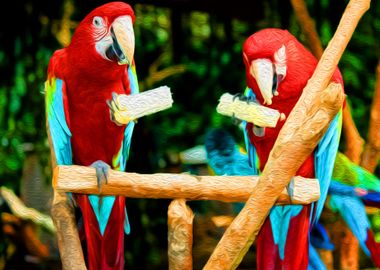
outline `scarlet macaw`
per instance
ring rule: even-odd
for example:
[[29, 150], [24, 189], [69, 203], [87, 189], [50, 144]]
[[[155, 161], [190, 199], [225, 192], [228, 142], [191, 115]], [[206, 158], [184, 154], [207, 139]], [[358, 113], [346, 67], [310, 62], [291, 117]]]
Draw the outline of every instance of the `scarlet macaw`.
[[[95, 167], [99, 185], [106, 180], [109, 168], [124, 171], [128, 157], [134, 123], [130, 122], [126, 125], [121, 125], [112, 119], [113, 112], [109, 107], [110, 103], [117, 94], [134, 94], [139, 92], [133, 57], [134, 53], [134, 38], [133, 23], [135, 18], [133, 10], [130, 5], [122, 2], [111, 2], [96, 8], [85, 17], [78, 26], [69, 45], [65, 48], [56, 51], [51, 58], [48, 69], [48, 78], [45, 84], [45, 99], [47, 124], [52, 143], [57, 164], [62, 165], [74, 164]], [[87, 253], [86, 261], [88, 269], [124, 269], [124, 231], [128, 234], [130, 229], [125, 206], [125, 198], [118, 196], [105, 196], [72, 194], [73, 201], [80, 208], [83, 219], [84, 237]]]
[[[342, 118], [339, 112], [314, 151], [304, 162], [296, 174], [307, 178], [315, 178], [319, 179], [321, 196], [317, 203], [306, 206], [276, 206], [272, 208], [269, 218], [265, 221], [257, 238], [257, 269], [307, 269], [309, 261], [309, 245], [311, 225], [317, 221], [322, 211], [327, 194], [339, 142]], [[288, 116], [301, 95], [303, 90], [314, 71], [318, 61], [295, 37], [285, 30], [270, 28], [259, 31], [252, 35], [244, 42], [242, 55], [246, 70], [247, 87], [244, 99], [275, 109]], [[285, 121], [281, 121], [273, 128], [257, 126], [253, 123], [244, 123], [244, 131], [247, 149], [251, 166], [255, 167], [258, 162], [259, 171], [263, 170], [267, 161], [270, 152]], [[331, 80], [343, 85], [342, 76], [337, 68]], [[287, 189], [291, 193], [292, 183]]]

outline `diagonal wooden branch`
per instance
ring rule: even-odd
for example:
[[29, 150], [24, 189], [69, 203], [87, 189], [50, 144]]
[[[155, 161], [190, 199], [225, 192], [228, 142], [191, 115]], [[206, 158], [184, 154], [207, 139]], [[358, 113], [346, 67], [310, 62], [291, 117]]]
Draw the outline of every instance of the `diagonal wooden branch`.
[[[117, 195], [133, 198], [168, 199], [183, 198], [189, 200], [216, 200], [228, 202], [245, 202], [248, 198], [252, 190], [254, 190], [258, 180], [258, 176], [198, 176], [187, 174], [173, 174], [167, 173], [147, 174], [129, 173], [112, 170], [109, 171], [109, 175], [107, 183], [103, 184], [100, 193], [97, 183], [95, 169], [90, 167], [71, 165], [73, 166], [57, 166], [54, 172], [53, 183], [55, 190], [62, 192], [68, 192], [88, 194]], [[308, 179], [297, 176], [294, 180], [293, 195], [290, 199], [285, 188], [282, 190], [281, 195], [278, 200], [278, 204], [308, 204], [319, 199], [319, 184], [317, 179]], [[71, 181], [76, 178], [79, 181]]]
[[343, 103], [343, 92], [340, 85], [332, 84], [325, 90], [338, 63], [361, 17], [369, 7], [370, 0], [357, 1], [351, 0], [346, 8], [336, 32], [322, 56], [312, 77], [308, 82], [298, 102], [285, 123], [273, 148], [256, 188], [252, 193], [245, 206], [226, 231], [207, 263], [204, 269], [236, 269], [253, 242], [275, 201], [306, 158], [314, 149]]
[[25, 205], [23, 201], [16, 196], [13, 191], [4, 186], [0, 188], [0, 194], [2, 198], [6, 201], [13, 214], [18, 217], [24, 220], [30, 220], [38, 225], [43, 227], [52, 233], [55, 233], [55, 228], [51, 217], [40, 212], [33, 208], [30, 208]]
[[309, 14], [305, 1], [306, 0], [290, 0], [297, 19], [302, 29], [302, 31], [305, 35], [307, 39], [310, 49], [314, 56], [318, 59], [320, 59], [323, 53], [322, 44], [315, 27], [315, 23]]
[[[310, 16], [307, 9], [306, 4], [304, 0], [291, 0], [292, 5], [297, 19], [301, 27], [302, 31], [305, 35], [307, 39], [311, 51], [316, 58], [319, 59], [321, 58], [323, 52], [323, 48], [320, 39], [316, 30], [315, 25], [313, 20]], [[343, 132], [347, 142], [347, 147], [345, 153], [351, 160], [357, 164], [359, 164], [363, 150], [364, 140], [360, 135], [358, 131], [354, 121], [353, 121], [348, 103], [343, 109]]]
[[[347, 102], [343, 109], [343, 133], [347, 143], [346, 144], [345, 154], [352, 161], [359, 164], [363, 150], [364, 140], [360, 135], [351, 114], [349, 105]], [[313, 21], [308, 12], [306, 5], [305, 0], [291, 0], [295, 13], [303, 32], [308, 40], [308, 43], [313, 54], [319, 59], [322, 55], [323, 51], [322, 44], [320, 40]], [[345, 241], [338, 240], [336, 243], [336, 250], [341, 254], [340, 261], [341, 268], [346, 269], [359, 269], [359, 242], [345, 224], [337, 223], [333, 226], [338, 226], [340, 230], [346, 232], [341, 234], [345, 236]], [[327, 269], [333, 269], [332, 258], [331, 251], [326, 251], [322, 254], [330, 258], [322, 258], [326, 265]]]
[[374, 172], [378, 164], [380, 156], [380, 131], [379, 133], [380, 127], [380, 60], [376, 70], [376, 84], [375, 89], [371, 111], [371, 115], [369, 128], [367, 142], [363, 153], [361, 162], [361, 166], [371, 172]]

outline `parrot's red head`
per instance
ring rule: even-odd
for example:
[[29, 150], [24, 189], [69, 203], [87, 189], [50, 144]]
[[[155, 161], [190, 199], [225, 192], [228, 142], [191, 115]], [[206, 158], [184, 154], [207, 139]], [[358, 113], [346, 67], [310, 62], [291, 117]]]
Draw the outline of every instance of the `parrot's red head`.
[[282, 106], [286, 105], [285, 100], [297, 100], [301, 94], [304, 87], [311, 76], [316, 66], [317, 62], [316, 58], [292, 35], [288, 31], [279, 29], [269, 28], [255, 33], [246, 40], [243, 46], [243, 58], [246, 69], [247, 84], [253, 91], [260, 102], [268, 106], [275, 107], [280, 104]]
[[133, 25], [135, 17], [133, 10], [130, 5], [122, 2], [112, 2], [103, 5], [95, 9], [84, 18], [78, 26], [67, 49], [68, 49], [73, 60], [79, 67], [82, 66], [88, 69], [88, 67], [95, 66], [98, 68], [109, 69], [110, 66], [125, 70], [125, 64], [132, 65], [135, 46], [135, 41], [134, 36]]

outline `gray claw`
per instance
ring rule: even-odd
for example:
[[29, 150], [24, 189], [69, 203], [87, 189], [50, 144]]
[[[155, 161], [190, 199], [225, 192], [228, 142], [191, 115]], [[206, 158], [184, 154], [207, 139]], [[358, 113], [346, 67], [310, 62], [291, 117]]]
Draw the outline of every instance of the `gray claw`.
[[97, 184], [100, 194], [102, 191], [102, 185], [107, 183], [108, 179], [110, 166], [106, 163], [104, 161], [98, 160], [91, 164], [90, 166], [95, 168], [96, 170]]
[[240, 125], [240, 123], [243, 122], [239, 119], [235, 117], [235, 113], [233, 113], [232, 116], [232, 123], [235, 125]]
[[286, 189], [288, 193], [290, 200], [291, 204], [292, 203], [292, 199], [294, 195], [294, 178], [292, 178], [288, 185], [287, 184]]

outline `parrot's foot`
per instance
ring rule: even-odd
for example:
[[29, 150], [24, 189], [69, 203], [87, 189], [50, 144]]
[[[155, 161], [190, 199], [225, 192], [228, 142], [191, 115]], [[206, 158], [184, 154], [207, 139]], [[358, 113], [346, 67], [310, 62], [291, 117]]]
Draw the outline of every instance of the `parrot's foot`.
[[233, 113], [231, 119], [232, 117], [232, 124], [237, 125], [237, 126], [241, 124], [242, 122], [243, 121], [235, 117], [235, 113]]
[[292, 178], [288, 185], [287, 184], [286, 189], [288, 193], [290, 199], [290, 203], [293, 204], [292, 199], [294, 195], [294, 178]]
[[253, 133], [258, 137], [263, 137], [265, 134], [265, 127], [262, 127], [254, 125], [252, 129], [253, 129]]
[[121, 126], [127, 124], [132, 120], [128, 116], [128, 112], [127, 110], [122, 108], [121, 104], [121, 100], [119, 97], [119, 95], [114, 92], [112, 94], [112, 100], [107, 100], [106, 102], [108, 106], [110, 109], [110, 117], [111, 121], [115, 123], [116, 125]]
[[102, 191], [102, 185], [106, 183], [108, 179], [110, 166], [106, 163], [104, 161], [98, 160], [91, 164], [90, 166], [95, 168], [96, 170], [97, 184], [100, 194]]
[[256, 99], [252, 96], [248, 97], [241, 93], [238, 93], [233, 95], [233, 100], [234, 102], [237, 97], [240, 101], [244, 101], [248, 103], [246, 104], [252, 103], [256, 103]]

